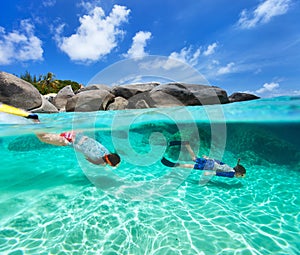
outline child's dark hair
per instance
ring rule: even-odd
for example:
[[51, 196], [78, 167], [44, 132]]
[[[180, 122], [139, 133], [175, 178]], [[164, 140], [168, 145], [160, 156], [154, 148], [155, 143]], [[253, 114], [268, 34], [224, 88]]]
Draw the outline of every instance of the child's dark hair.
[[246, 170], [242, 165], [238, 165], [234, 167], [235, 172], [238, 174], [242, 175], [246, 174]]
[[110, 153], [112, 154], [108, 154], [107, 157], [108, 159], [112, 165], [113, 166], [115, 166], [119, 164], [121, 160], [119, 155], [115, 153]]
[[239, 164], [240, 160], [239, 158], [237, 164], [234, 168], [234, 169], [236, 173], [236, 174], [241, 175], [242, 175], [242, 176], [246, 174], [246, 170], [243, 166]]

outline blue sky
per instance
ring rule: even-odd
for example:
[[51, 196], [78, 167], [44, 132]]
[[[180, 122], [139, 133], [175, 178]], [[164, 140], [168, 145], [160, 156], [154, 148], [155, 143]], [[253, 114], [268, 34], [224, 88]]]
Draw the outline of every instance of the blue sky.
[[163, 56], [168, 59], [175, 59], [183, 62], [199, 71], [211, 85], [222, 87], [230, 94], [237, 91], [250, 92], [263, 97], [286, 95], [300, 95], [300, 4], [298, 0], [188, 0], [183, 1], [169, 0], [97, 0], [87, 1], [65, 0], [12, 0], [0, 2], [0, 70], [18, 75], [28, 72], [38, 75], [53, 72], [57, 79], [70, 79], [86, 85], [95, 74], [117, 62], [133, 58], [141, 59], [153, 55]]

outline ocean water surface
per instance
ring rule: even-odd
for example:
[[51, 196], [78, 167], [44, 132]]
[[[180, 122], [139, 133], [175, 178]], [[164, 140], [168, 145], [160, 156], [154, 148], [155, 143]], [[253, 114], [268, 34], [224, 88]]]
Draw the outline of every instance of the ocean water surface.
[[[280, 97], [215, 106], [202, 106], [82, 113], [40, 114], [41, 124], [35, 124], [25, 119], [0, 113], [0, 154], [1, 158], [0, 179], [0, 254], [173, 254], [300, 254], [300, 200], [299, 196], [300, 174], [300, 97]], [[38, 132], [59, 133], [71, 129], [92, 136], [113, 151], [117, 151], [122, 159], [120, 166], [115, 168], [92, 165], [70, 147], [58, 147], [41, 143], [34, 134]], [[247, 170], [246, 177], [241, 179], [216, 177], [208, 178], [200, 171], [165, 167], [160, 160], [163, 156], [173, 161], [190, 162], [188, 152], [179, 146], [169, 148], [167, 144], [173, 140], [188, 140], [199, 156], [204, 154], [221, 160], [234, 167], [239, 157]]]

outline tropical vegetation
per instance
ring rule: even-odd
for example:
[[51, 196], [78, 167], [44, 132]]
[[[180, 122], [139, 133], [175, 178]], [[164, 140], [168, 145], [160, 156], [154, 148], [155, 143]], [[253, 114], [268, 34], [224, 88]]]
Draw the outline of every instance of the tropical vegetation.
[[30, 83], [37, 88], [42, 95], [48, 94], [51, 93], [56, 93], [64, 87], [70, 85], [72, 86], [73, 91], [77, 91], [81, 86], [80, 84], [74, 81], [68, 80], [61, 80], [55, 79], [55, 74], [49, 72], [45, 75], [40, 75], [39, 74], [38, 79], [36, 75], [32, 75], [27, 71], [26, 70], [25, 74], [20, 74], [20, 78]]

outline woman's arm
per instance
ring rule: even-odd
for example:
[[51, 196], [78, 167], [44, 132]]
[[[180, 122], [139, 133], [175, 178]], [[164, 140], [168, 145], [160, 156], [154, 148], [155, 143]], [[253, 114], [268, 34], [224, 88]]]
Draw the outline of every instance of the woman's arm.
[[181, 164], [172, 162], [167, 159], [163, 157], [161, 160], [161, 163], [166, 166], [169, 167], [176, 167], [189, 168], [193, 168], [194, 166], [194, 164]]
[[193, 161], [197, 160], [196, 159], [196, 156], [189, 143], [185, 143], [185, 146], [189, 153]]
[[215, 176], [216, 174], [216, 172], [214, 171], [205, 171], [204, 174], [204, 176]]
[[54, 145], [59, 146], [66, 146], [70, 144], [70, 143], [67, 139], [63, 137], [58, 134], [42, 133], [38, 133], [40, 134], [36, 134], [39, 140], [45, 143]]
[[178, 167], [187, 168], [193, 169], [194, 168], [194, 164], [178, 164]]

